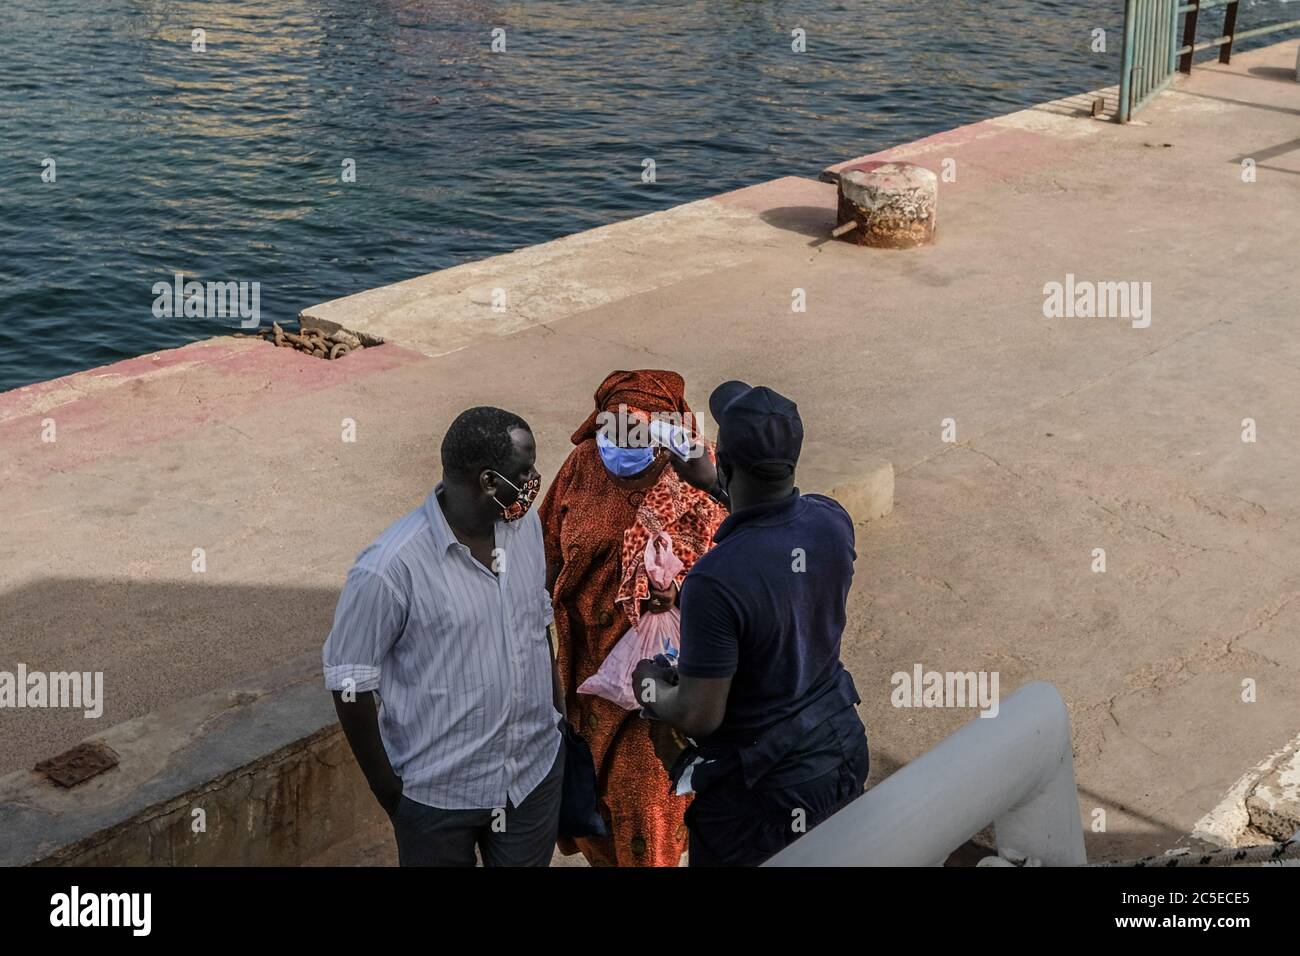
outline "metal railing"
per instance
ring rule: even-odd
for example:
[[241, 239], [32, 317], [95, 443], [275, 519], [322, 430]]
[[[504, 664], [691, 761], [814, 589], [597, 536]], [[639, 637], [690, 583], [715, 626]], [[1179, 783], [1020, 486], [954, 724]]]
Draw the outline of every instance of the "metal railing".
[[1169, 84], [1175, 70], [1176, 48], [1174, 40], [1180, 0], [1126, 0], [1121, 75], [1117, 118], [1120, 123], [1128, 122], [1132, 115]]
[[[1117, 121], [1125, 123], [1170, 82], [1175, 71], [1190, 74], [1195, 53], [1218, 47], [1220, 63], [1229, 64], [1234, 41], [1300, 27], [1299, 19], [1246, 30], [1237, 30], [1237, 15], [1240, 0], [1126, 0], [1124, 36]], [[1217, 38], [1197, 43], [1196, 38], [1200, 11], [1224, 7], [1223, 33]], [[1181, 45], [1176, 42], [1177, 18], [1184, 15]]]
[[1084, 865], [1086, 859], [1073, 764], [1067, 709], [1055, 688], [1047, 682], [1033, 682], [1021, 688], [1001, 703], [997, 717], [976, 718], [767, 861], [766, 866], [937, 866], [967, 840], [991, 822], [995, 824], [998, 848], [1015, 850], [1048, 866]]
[[[1234, 40], [1247, 38], [1300, 27], [1300, 19], [1242, 31], [1235, 30], [1239, 0], [1196, 0], [1179, 6], [1178, 13], [1186, 14], [1181, 47], [1177, 51], [1179, 58], [1178, 71], [1190, 74], [1194, 53], [1219, 47], [1219, 62], [1225, 64], [1229, 63]], [[1220, 6], [1225, 7], [1223, 34], [1217, 38], [1197, 44], [1195, 39], [1200, 11]]]

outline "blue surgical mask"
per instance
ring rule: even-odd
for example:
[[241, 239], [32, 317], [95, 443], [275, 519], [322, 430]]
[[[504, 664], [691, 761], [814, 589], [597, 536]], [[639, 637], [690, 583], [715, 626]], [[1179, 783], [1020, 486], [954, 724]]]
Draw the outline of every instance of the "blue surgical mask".
[[616, 477], [625, 478], [633, 476], [647, 469], [654, 462], [655, 452], [654, 447], [622, 448], [607, 438], [597, 430], [596, 441], [602, 461], [607, 470]]

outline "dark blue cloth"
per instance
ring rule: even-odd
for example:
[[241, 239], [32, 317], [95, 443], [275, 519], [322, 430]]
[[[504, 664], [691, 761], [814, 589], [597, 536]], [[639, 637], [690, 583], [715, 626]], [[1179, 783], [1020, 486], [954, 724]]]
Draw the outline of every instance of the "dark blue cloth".
[[714, 537], [715, 547], [699, 559], [683, 581], [680, 597], [681, 619], [680, 674], [703, 678], [733, 677], [724, 717], [719, 729], [699, 743], [704, 751], [753, 743], [765, 730], [785, 721], [822, 695], [835, 692], [841, 683], [840, 647], [855, 556], [853, 522], [838, 502], [818, 494], [800, 495], [797, 489], [788, 499], [735, 512], [723, 522]]
[[759, 865], [862, 795], [869, 768], [868, 743], [853, 708], [849, 708], [813, 734], [806, 742], [807, 752], [837, 751], [834, 760], [797, 761], [806, 766], [813, 764], [824, 768], [816, 777], [779, 787], [749, 788], [739, 772], [723, 776], [695, 795], [684, 816], [689, 832], [689, 866], [694, 867]]
[[565, 756], [561, 802], [559, 810], [559, 835], [563, 837], [606, 837], [608, 831], [598, 809], [597, 780], [593, 758], [588, 742], [573, 729], [567, 720], [561, 720], [563, 743], [561, 748]]

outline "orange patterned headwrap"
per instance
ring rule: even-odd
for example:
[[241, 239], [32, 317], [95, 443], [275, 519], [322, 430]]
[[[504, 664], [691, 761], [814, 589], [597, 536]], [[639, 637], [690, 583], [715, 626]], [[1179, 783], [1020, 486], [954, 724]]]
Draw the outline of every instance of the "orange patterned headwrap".
[[620, 370], [609, 373], [594, 394], [595, 409], [570, 438], [575, 446], [595, 436], [598, 429], [598, 417], [601, 413], [617, 411], [620, 405], [647, 413], [672, 412], [683, 416], [683, 424], [689, 423], [688, 431], [695, 437], [694, 416], [684, 397], [685, 382], [680, 374], [666, 370], [646, 369], [630, 371]]

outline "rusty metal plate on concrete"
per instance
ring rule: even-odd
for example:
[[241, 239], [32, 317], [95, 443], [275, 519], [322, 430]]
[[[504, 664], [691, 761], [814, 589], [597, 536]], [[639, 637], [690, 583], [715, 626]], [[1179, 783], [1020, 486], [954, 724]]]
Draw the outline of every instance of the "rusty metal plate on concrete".
[[90, 742], [81, 744], [59, 755], [39, 763], [34, 768], [37, 772], [42, 773], [58, 785], [69, 788], [85, 781], [119, 764], [119, 754], [100, 742]]

